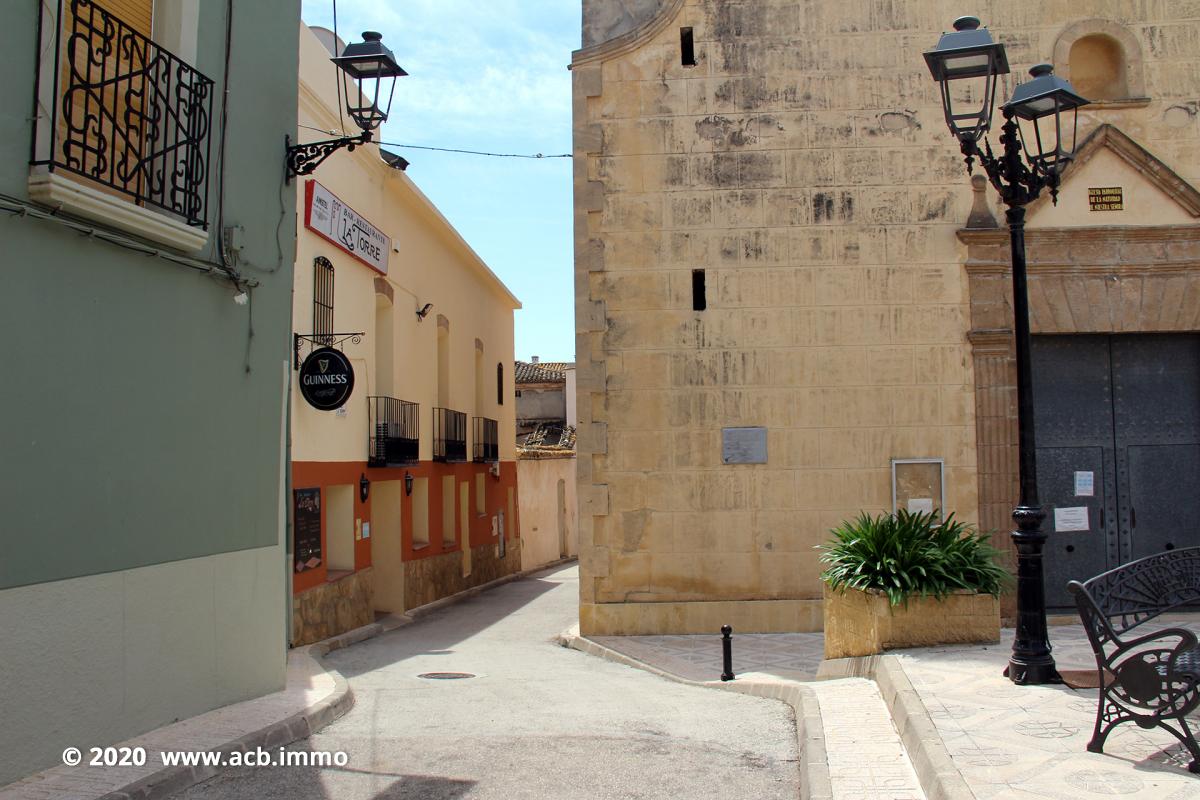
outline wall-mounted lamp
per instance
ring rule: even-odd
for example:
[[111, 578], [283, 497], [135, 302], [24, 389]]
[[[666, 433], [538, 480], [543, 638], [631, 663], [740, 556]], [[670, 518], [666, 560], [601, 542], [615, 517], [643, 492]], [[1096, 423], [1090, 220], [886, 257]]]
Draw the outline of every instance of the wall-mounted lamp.
[[311, 174], [329, 155], [344, 147], [351, 151], [357, 146], [371, 141], [374, 132], [389, 116], [396, 78], [408, 75], [397, 63], [391, 50], [382, 44], [380, 33], [369, 31], [363, 33], [364, 42], [348, 44], [340, 56], [330, 59], [342, 73], [341, 77], [345, 91], [347, 112], [362, 132], [360, 136], [348, 136], [311, 143], [291, 145], [290, 137], [286, 137], [286, 176], [288, 183], [293, 177]]
[[411, 496], [413, 488], [414, 479], [412, 474], [406, 471], [404, 478], [405, 490], [406, 496]]
[[426, 303], [422, 308], [416, 311], [418, 321], [422, 321], [426, 317], [433, 307], [433, 303]]
[[364, 503], [369, 499], [370, 482], [364, 472], [360, 478], [359, 486], [360, 492], [360, 501]]

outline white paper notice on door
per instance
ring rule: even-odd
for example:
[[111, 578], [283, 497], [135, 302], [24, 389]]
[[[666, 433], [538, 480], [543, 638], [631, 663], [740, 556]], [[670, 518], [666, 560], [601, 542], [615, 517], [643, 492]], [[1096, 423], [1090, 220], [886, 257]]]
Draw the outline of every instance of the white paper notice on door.
[[1055, 508], [1054, 512], [1055, 532], [1081, 532], [1090, 530], [1088, 507], [1077, 507]]
[[1074, 471], [1074, 479], [1075, 495], [1090, 497], [1094, 496], [1094, 472], [1090, 471]]

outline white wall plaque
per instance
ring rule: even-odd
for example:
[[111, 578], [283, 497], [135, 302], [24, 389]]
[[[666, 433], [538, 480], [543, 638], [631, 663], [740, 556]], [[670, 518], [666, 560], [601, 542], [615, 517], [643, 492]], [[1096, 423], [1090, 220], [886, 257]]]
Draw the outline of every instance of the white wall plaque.
[[305, 225], [326, 240], [384, 275], [388, 273], [388, 259], [392, 250], [391, 239], [315, 180], [309, 180], [306, 186]]
[[722, 458], [724, 464], [767, 464], [767, 429], [763, 427], [732, 427], [722, 429]]
[[1089, 497], [1094, 496], [1094, 472], [1090, 471], [1076, 471], [1074, 474], [1075, 495]]
[[1081, 532], [1090, 530], [1088, 507], [1055, 508], [1054, 514], [1055, 528], [1056, 532]]
[[907, 511], [910, 513], [915, 513], [932, 514], [934, 511], [934, 502], [932, 498], [912, 498], [907, 501]]

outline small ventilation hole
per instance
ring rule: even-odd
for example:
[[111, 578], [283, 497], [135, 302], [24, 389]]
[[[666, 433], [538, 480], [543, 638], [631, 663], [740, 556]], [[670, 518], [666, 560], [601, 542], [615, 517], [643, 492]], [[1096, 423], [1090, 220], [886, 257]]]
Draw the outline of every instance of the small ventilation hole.
[[698, 311], [704, 311], [706, 308], [706, 298], [705, 271], [701, 269], [692, 271], [693, 306], [693, 310]]
[[693, 31], [692, 27], [685, 27], [680, 29], [681, 49], [681, 62], [684, 67], [691, 67], [697, 65], [694, 46]]

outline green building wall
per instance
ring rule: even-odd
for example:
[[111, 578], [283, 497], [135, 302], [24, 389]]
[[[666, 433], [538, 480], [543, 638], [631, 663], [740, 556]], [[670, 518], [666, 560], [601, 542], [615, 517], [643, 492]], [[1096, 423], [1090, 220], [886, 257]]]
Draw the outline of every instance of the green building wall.
[[[233, 284], [161, 257], [139, 253], [28, 215], [0, 211], [0, 330], [5, 331], [0, 402], [0, 669], [0, 785], [56, 763], [64, 746], [104, 745], [203, 711], [282, 688], [285, 673], [287, 585], [282, 495], [296, 193], [284, 185], [284, 138], [296, 124], [299, 0], [262, 0], [235, 4], [229, 57], [228, 124], [222, 131], [227, 3], [205, 0], [199, 4], [196, 68], [215, 81], [209, 189], [209, 249], [191, 257], [216, 263], [217, 211], [223, 201], [224, 225], [244, 228], [238, 271], [257, 284], [247, 305], [236, 304]], [[27, 202], [36, 60], [38, 1], [6, 4], [0, 44], [0, 206], [18, 209]], [[223, 133], [226, 164], [218, 158]]]

